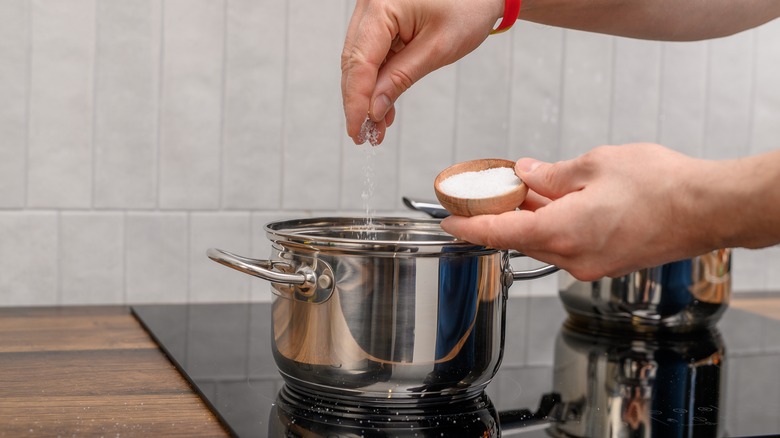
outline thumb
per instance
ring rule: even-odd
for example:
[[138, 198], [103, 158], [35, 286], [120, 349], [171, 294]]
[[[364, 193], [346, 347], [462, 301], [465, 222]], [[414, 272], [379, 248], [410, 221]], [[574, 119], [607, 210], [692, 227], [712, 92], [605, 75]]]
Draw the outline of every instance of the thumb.
[[515, 164], [515, 172], [520, 178], [530, 189], [538, 194], [553, 200], [561, 197], [569, 193], [581, 190], [584, 186], [577, 170], [572, 161], [564, 161], [553, 163], [546, 163], [530, 158], [522, 158]]
[[425, 43], [424, 39], [419, 37], [404, 46], [401, 50], [389, 57], [384, 65], [379, 69], [375, 88], [371, 99], [369, 112], [371, 119], [377, 122], [383, 120], [400, 95], [425, 76], [441, 66], [433, 61], [429, 51], [422, 47]]

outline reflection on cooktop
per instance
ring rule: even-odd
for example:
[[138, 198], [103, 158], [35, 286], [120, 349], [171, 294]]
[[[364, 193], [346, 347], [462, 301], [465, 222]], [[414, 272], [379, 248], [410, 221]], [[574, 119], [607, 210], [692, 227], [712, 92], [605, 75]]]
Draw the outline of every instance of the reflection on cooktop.
[[603, 337], [582, 332], [565, 324], [566, 314], [556, 297], [519, 297], [508, 299], [504, 361], [484, 394], [423, 405], [337, 400], [283, 383], [271, 353], [271, 303], [249, 303], [134, 306], [135, 315], [232, 433], [242, 437], [364, 436], [369, 437], [514, 436], [535, 437], [636, 436], [640, 437], [693, 436], [700, 437], [766, 435], [780, 432], [780, 384], [775, 375], [780, 356], [780, 322], [735, 309], [729, 309], [715, 330], [690, 337], [659, 338]]

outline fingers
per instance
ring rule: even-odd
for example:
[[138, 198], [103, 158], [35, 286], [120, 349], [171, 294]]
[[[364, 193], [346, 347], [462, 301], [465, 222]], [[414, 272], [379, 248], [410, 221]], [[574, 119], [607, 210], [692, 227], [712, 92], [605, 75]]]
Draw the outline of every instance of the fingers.
[[524, 201], [520, 207], [525, 210], [534, 211], [545, 206], [551, 202], [549, 198], [544, 197], [531, 190], [529, 190]]
[[547, 163], [528, 158], [523, 158], [517, 161], [515, 168], [516, 173], [528, 186], [533, 192], [552, 200], [557, 199], [567, 194], [581, 190], [591, 172], [590, 168], [582, 156], [577, 159], [552, 163]]
[[[393, 27], [393, 21], [384, 13], [369, 10], [374, 3], [363, 1], [358, 1], [349, 24], [341, 59], [342, 74], [341, 83], [343, 101], [348, 135], [357, 142], [361, 127], [369, 110], [378, 72], [391, 48], [394, 39], [398, 32]], [[377, 122], [381, 119], [373, 119]]]
[[539, 239], [537, 221], [536, 213], [522, 210], [495, 215], [480, 215], [471, 217], [451, 216], [442, 220], [441, 225], [445, 231], [463, 240], [476, 244], [499, 249], [508, 249], [512, 248], [523, 250], [531, 244], [533, 240]]

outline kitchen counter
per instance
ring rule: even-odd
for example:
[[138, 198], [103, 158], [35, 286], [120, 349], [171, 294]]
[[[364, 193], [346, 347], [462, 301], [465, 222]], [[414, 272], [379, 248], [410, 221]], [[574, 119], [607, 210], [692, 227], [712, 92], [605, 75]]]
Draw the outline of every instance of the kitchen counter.
[[[218, 420], [132, 315], [128, 307], [0, 308], [0, 436], [48, 435], [179, 436], [195, 437], [228, 435]], [[766, 295], [762, 296], [738, 296], [731, 302], [734, 307], [780, 320], [780, 297]]]
[[127, 307], [63, 307], [59, 308], [0, 308], [0, 436], [162, 436], [211, 437], [228, 435], [220, 423], [136, 320]]

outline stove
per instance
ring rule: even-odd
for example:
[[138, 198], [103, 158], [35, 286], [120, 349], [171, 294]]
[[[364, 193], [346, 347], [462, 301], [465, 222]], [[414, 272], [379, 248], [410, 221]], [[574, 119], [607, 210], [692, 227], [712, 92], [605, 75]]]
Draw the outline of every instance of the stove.
[[662, 337], [593, 334], [571, 325], [557, 297], [511, 297], [507, 302], [507, 324], [503, 363], [483, 394], [425, 404], [337, 401], [284, 384], [271, 355], [271, 303], [230, 303], [133, 306], [133, 313], [232, 434], [241, 437], [483, 437], [506, 436], [538, 437], [615, 436], [657, 436], [730, 437], [780, 434], [780, 379], [776, 378], [780, 356], [780, 322], [731, 307], [714, 330], [684, 336]]

